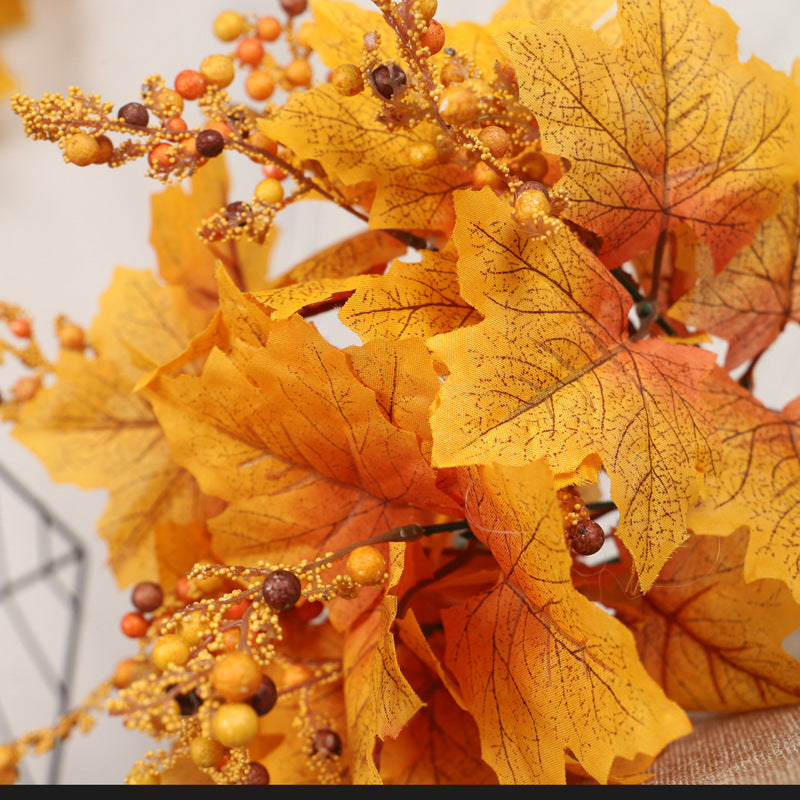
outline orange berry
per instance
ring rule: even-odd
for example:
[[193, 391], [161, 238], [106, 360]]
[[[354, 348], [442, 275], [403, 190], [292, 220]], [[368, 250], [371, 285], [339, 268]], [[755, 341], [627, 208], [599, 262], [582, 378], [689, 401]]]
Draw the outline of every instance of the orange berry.
[[258, 733], [258, 717], [255, 710], [249, 704], [238, 702], [224, 703], [217, 711], [213, 719], [212, 728], [215, 738], [226, 747], [237, 747], [249, 745], [256, 737]]
[[347, 63], [338, 65], [332, 72], [330, 78], [330, 82], [339, 94], [346, 96], [353, 96], [361, 92], [364, 88], [364, 83], [362, 74], [360, 68], [354, 64]]
[[284, 190], [282, 184], [276, 178], [266, 178], [259, 182], [255, 188], [254, 193], [257, 200], [270, 205], [280, 202], [284, 196]]
[[455, 84], [447, 87], [442, 94], [438, 107], [439, 113], [448, 124], [461, 125], [467, 125], [473, 121], [479, 112], [477, 100], [474, 94], [459, 84]]
[[245, 81], [245, 89], [247, 93], [253, 100], [260, 101], [266, 100], [273, 94], [275, 87], [274, 81], [268, 72], [261, 70], [254, 70], [248, 76]]
[[305, 59], [295, 59], [286, 67], [285, 76], [288, 82], [293, 86], [310, 86], [313, 75], [313, 70], [310, 63]]
[[31, 321], [23, 317], [19, 317], [9, 321], [9, 329], [14, 336], [21, 338], [29, 338], [32, 333]]
[[260, 39], [256, 36], [249, 36], [242, 39], [238, 44], [236, 50], [236, 54], [242, 64], [256, 67], [261, 61], [264, 54], [264, 47]]
[[2, 744], [0, 747], [0, 770], [4, 770], [8, 768], [16, 765], [18, 758], [14, 748], [6, 744]]
[[500, 189], [503, 185], [502, 177], [483, 161], [478, 161], [472, 169], [472, 177], [473, 185], [477, 188], [481, 188], [485, 186], [489, 186], [495, 189]]
[[463, 82], [468, 76], [467, 68], [461, 62], [454, 60], [448, 60], [443, 66], [440, 75], [440, 80], [444, 86], [449, 86], [455, 83]]
[[276, 142], [261, 131], [255, 131], [251, 133], [247, 139], [247, 144], [272, 155], [276, 155], [278, 148], [277, 142]]
[[181, 117], [177, 116], [171, 118], [166, 121], [165, 126], [166, 129], [172, 131], [184, 131], [188, 129], [187, 122]]
[[247, 609], [251, 605], [251, 601], [248, 597], [227, 608], [225, 612], [225, 617], [229, 619], [236, 620], [241, 619]]
[[141, 662], [133, 658], [126, 658], [119, 662], [114, 671], [112, 678], [112, 682], [115, 688], [122, 689], [128, 687], [135, 681], [145, 676], [147, 672], [147, 667]]
[[420, 42], [422, 46], [427, 48], [432, 56], [441, 51], [444, 46], [445, 40], [445, 31], [442, 25], [437, 20], [431, 19], [426, 30], [420, 37]]
[[151, 654], [151, 658], [154, 664], [162, 670], [173, 664], [176, 665], [181, 665], [187, 662], [191, 653], [189, 646], [182, 637], [176, 634], [165, 634], [158, 638], [153, 644]]
[[148, 161], [151, 167], [155, 170], [167, 170], [173, 166], [177, 161], [172, 144], [160, 143], [151, 150], [148, 155]]
[[234, 11], [224, 11], [217, 16], [213, 24], [213, 32], [220, 40], [228, 42], [232, 41], [239, 37], [246, 29], [246, 21], [242, 15]]
[[26, 402], [32, 399], [41, 387], [41, 378], [37, 375], [32, 376], [26, 376], [18, 379], [11, 390], [12, 395], [17, 402], [22, 403]]
[[224, 137], [229, 138], [233, 138], [233, 132], [230, 126], [226, 122], [219, 120], [211, 120], [204, 125], [204, 130], [216, 130]]
[[282, 25], [278, 19], [272, 16], [266, 16], [259, 19], [257, 24], [256, 33], [259, 38], [271, 42], [276, 40], [280, 37], [282, 30]]
[[196, 136], [191, 136], [181, 140], [179, 147], [185, 154], [191, 157], [199, 156], [196, 147]]
[[205, 78], [207, 83], [218, 88], [224, 88], [231, 84], [235, 76], [235, 67], [231, 58], [227, 56], [218, 54], [213, 54], [204, 58], [200, 66], [200, 72]]
[[216, 661], [213, 668], [211, 677], [214, 689], [225, 701], [243, 701], [255, 694], [261, 684], [262, 676], [261, 667], [250, 654], [244, 651], [235, 651], [222, 656]]
[[205, 93], [207, 86], [207, 81], [203, 74], [194, 70], [187, 69], [180, 72], [175, 78], [174, 85], [177, 92], [186, 100], [197, 100]]
[[93, 163], [97, 164], [101, 164], [109, 162], [113, 153], [113, 144], [110, 138], [103, 133], [95, 138], [98, 145], [98, 151]]
[[517, 220], [522, 221], [531, 221], [550, 214], [550, 202], [545, 192], [537, 188], [530, 188], [519, 193], [515, 199], [514, 208], [514, 214]]
[[307, 681], [314, 675], [309, 668], [301, 664], [291, 664], [283, 670], [283, 684], [288, 687], [294, 687]]
[[71, 135], [65, 140], [64, 147], [64, 153], [67, 160], [79, 166], [85, 166], [94, 163], [100, 148], [96, 138], [85, 133], [77, 133]]
[[370, 545], [364, 545], [354, 549], [350, 554], [346, 563], [347, 573], [352, 580], [360, 585], [373, 585], [379, 583], [383, 578], [386, 571], [386, 565], [384, 557], [377, 548]]
[[220, 741], [200, 735], [191, 740], [190, 745], [190, 757], [195, 765], [202, 768], [212, 768], [218, 766], [227, 753], [227, 749]]
[[139, 638], [145, 636], [149, 627], [149, 623], [146, 617], [140, 612], [129, 612], [122, 616], [120, 623], [120, 627], [124, 635], [130, 638]]
[[190, 587], [188, 577], [185, 575], [181, 575], [176, 581], [174, 591], [177, 599], [183, 603], [187, 603], [190, 601], [189, 592]]
[[272, 163], [270, 163], [263, 165], [262, 170], [265, 177], [269, 178], [273, 178], [280, 181], [286, 178], [288, 173], [284, 169], [277, 165]]
[[59, 327], [57, 334], [61, 347], [68, 350], [80, 351], [84, 349], [85, 345], [85, 338], [83, 329], [79, 326], [73, 323], [68, 323]]
[[510, 145], [510, 138], [507, 132], [502, 128], [493, 124], [482, 129], [479, 135], [479, 139], [483, 145], [487, 147], [491, 155], [496, 158], [500, 158], [506, 154]]

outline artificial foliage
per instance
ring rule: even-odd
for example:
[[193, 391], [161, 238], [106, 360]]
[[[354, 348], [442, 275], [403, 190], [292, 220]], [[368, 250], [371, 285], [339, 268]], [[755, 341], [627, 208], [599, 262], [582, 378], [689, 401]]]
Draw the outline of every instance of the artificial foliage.
[[[152, 239], [158, 270], [117, 268], [87, 331], [59, 316], [60, 353], [44, 353], [28, 312], [5, 300], [0, 354], [27, 367], [0, 404], [7, 429], [45, 464], [54, 480], [109, 490], [99, 528], [116, 581], [132, 598], [120, 628], [131, 638], [131, 658], [109, 668], [109, 681], [63, 720], [0, 747], [0, 775], [13, 783], [18, 762], [106, 713], [152, 737], [155, 745], [122, 778], [131, 783], [563, 784], [644, 782], [663, 748], [692, 731], [689, 711], [739, 712], [798, 703], [800, 666], [783, 645], [800, 624], [800, 398], [775, 410], [755, 397], [755, 366], [789, 322], [798, 322], [796, 276], [800, 230], [800, 83], [755, 58], [739, 62], [735, 26], [725, 12], [704, 0], [620, 0], [615, 14], [607, 0], [508, 0], [486, 25], [439, 23], [435, 0], [376, 0], [371, 11], [342, 0], [281, 1], [258, 15], [230, 10], [212, 21], [221, 48], [175, 76], [147, 75], [137, 96], [107, 101], [83, 90], [10, 100], [29, 137], [59, 145], [70, 168], [119, 168], [138, 161], [163, 185], [152, 194]], [[360, 219], [362, 230], [296, 264], [276, 263], [272, 245], [285, 208], [323, 200]], [[229, 197], [225, 159], [250, 159], [256, 176], [251, 197]], [[319, 333], [314, 318], [332, 308], [361, 344], [339, 347]], [[723, 359], [707, 346], [712, 336], [728, 345]]]

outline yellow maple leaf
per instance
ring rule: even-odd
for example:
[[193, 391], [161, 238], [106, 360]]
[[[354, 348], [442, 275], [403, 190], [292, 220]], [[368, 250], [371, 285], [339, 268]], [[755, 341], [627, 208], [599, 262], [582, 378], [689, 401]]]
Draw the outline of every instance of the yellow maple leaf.
[[752, 237], [759, 222], [774, 212], [784, 192], [799, 177], [797, 160], [789, 156], [797, 136], [798, 93], [790, 78], [755, 58], [742, 65], [738, 60], [735, 26], [725, 12], [704, 0], [619, 0], [618, 17], [624, 43], [611, 49], [591, 30], [557, 20], [529, 23], [499, 37], [516, 68], [521, 98], [539, 121], [543, 147], [568, 159], [571, 167], [557, 186], [568, 205], [565, 216], [602, 237], [600, 257], [613, 268], [652, 245], [662, 233], [684, 221], [711, 247], [716, 270], [721, 270]]
[[795, 399], [780, 412], [772, 411], [730, 377], [722, 368], [716, 368], [708, 377], [703, 387], [704, 399], [715, 418], [722, 444], [722, 468], [709, 478], [705, 500], [691, 509], [688, 522], [691, 529], [701, 534], [725, 535], [746, 524], [750, 529], [750, 539], [744, 566], [744, 581], [773, 578], [787, 583], [796, 601], [800, 602], [800, 543], [797, 536], [797, 514], [800, 507], [800, 459], [797, 452], [800, 439], [800, 399]]
[[689, 720], [678, 705], [667, 699], [641, 665], [631, 632], [601, 608], [587, 600], [573, 587], [570, 577], [572, 558], [568, 552], [551, 473], [541, 460], [525, 468], [485, 467], [470, 470], [468, 512], [473, 531], [491, 550], [504, 574], [493, 588], [468, 600], [463, 606], [444, 610], [442, 615], [447, 643], [446, 664], [458, 679], [465, 702], [479, 726], [483, 757], [503, 784], [564, 784], [567, 750], [598, 783], [607, 783], [615, 759], [657, 754], [667, 743], [691, 731]]
[[161, 571], [155, 546], [157, 526], [168, 521], [184, 526], [204, 517], [204, 501], [193, 477], [172, 460], [166, 440], [147, 400], [131, 391], [146, 365], [182, 350], [197, 324], [208, 316], [187, 303], [181, 291], [159, 286], [150, 273], [119, 268], [102, 300], [100, 311], [87, 335], [96, 353], [96, 357], [64, 350], [56, 366], [56, 384], [43, 390], [21, 410], [13, 435], [38, 455], [55, 481], [68, 481], [84, 488], [108, 488], [110, 498], [98, 525], [99, 534], [108, 544], [110, 565], [120, 587], [142, 580], [160, 579]]
[[611, 494], [621, 513], [618, 534], [633, 554], [642, 588], [647, 590], [670, 554], [686, 537], [686, 513], [702, 490], [702, 474], [715, 468], [717, 443], [714, 425], [697, 389], [714, 362], [714, 354], [656, 339], [630, 340], [627, 335], [628, 295], [610, 274], [564, 225], [549, 236], [531, 238], [515, 229], [508, 207], [489, 190], [461, 193], [456, 199], [458, 221], [453, 239], [459, 251], [460, 294], [485, 317], [481, 323], [428, 339], [432, 353], [450, 369], [431, 419], [433, 435], [432, 463], [437, 467], [495, 463], [519, 465], [545, 457], [555, 473], [573, 473], [596, 453], [611, 479]]
[[411, 337], [418, 337], [423, 339], [477, 322], [482, 317], [459, 294], [456, 270], [457, 252], [451, 242], [440, 251], [423, 251], [419, 263], [394, 262], [385, 275], [365, 277], [339, 313], [340, 320], [357, 333], [364, 342], [380, 337], [389, 339]]

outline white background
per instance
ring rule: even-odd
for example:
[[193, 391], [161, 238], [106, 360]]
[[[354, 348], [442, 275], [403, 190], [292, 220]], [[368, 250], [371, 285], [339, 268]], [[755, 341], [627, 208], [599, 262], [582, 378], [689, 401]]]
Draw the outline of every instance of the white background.
[[[115, 265], [152, 268], [155, 257], [149, 244], [150, 194], [162, 188], [146, 176], [142, 161], [118, 170], [65, 166], [57, 146], [26, 140], [4, 97], [0, 101], [0, 298], [26, 307], [46, 333], [56, 315], [63, 312], [88, 327]], [[119, 104], [138, 99], [140, 82], [149, 74], [160, 72], [168, 82], [183, 68], [197, 68], [204, 55], [228, 49], [214, 38], [211, 27], [216, 14], [226, 9], [251, 10], [218, 0], [30, 0], [28, 22], [14, 31], [0, 32], [0, 56], [18, 77], [20, 90], [37, 97], [47, 91], [65, 93], [72, 84]], [[92, 533], [105, 504], [105, 492], [84, 492], [67, 485], [54, 485], [39, 462], [0, 429], [0, 461], [87, 541], [90, 563], [83, 627], [77, 641], [78, 663], [73, 689], [76, 699], [109, 675], [117, 661], [133, 652], [131, 643], [119, 631], [119, 617], [130, 609], [128, 592], [119, 590], [105, 564], [105, 547]], [[753, 53], [787, 73], [800, 50], [800, 5], [794, 0], [726, 0], [720, 3], [740, 26], [740, 55], [744, 60]], [[124, 730], [118, 720], [102, 720], [89, 736], [78, 736], [66, 746], [60, 781], [67, 784], [121, 784], [132, 762], [152, 746], [149, 738]], [[4, 636], [0, 646], [0, 705], [5, 711], [14, 702], [16, 733], [51, 722], [49, 706], [43, 702], [35, 680], [11, 637]], [[328, 244], [343, 234], [341, 217], [309, 221], [306, 206], [302, 224], [285, 232], [278, 253], [287, 266], [312, 250]], [[771, 407], [779, 407], [800, 392], [800, 372], [782, 367], [779, 358], [766, 359], [757, 376], [761, 396]], [[502, 3], [485, 0], [440, 0], [438, 18], [449, 23], [464, 19], [485, 22]], [[260, 176], [256, 166], [228, 161], [235, 175], [231, 199], [246, 199]], [[797, 351], [799, 338], [793, 325], [781, 344], [783, 357]], [[43, 783], [42, 759], [30, 758], [26, 779]], [[14, 531], [4, 522], [1, 547], [13, 558]], [[259, 15], [279, 13], [277, 0], [262, 0], [255, 9]], [[36, 622], [44, 631], [54, 621], [44, 613]], [[8, 376], [0, 370], [0, 391], [9, 387]], [[57, 643], [59, 631], [53, 630], [52, 641]]]

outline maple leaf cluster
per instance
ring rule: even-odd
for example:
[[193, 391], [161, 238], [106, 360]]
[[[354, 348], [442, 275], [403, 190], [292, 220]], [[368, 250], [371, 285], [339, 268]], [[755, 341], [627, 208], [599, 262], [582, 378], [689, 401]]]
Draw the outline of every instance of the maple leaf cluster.
[[[26, 313], [7, 302], [0, 309], [14, 337], [3, 339], [0, 353], [16, 357], [31, 370], [0, 407], [13, 435], [41, 458], [54, 479], [110, 492], [98, 529], [119, 587], [156, 591], [157, 602], [137, 606], [139, 654], [116, 669], [107, 710], [171, 746], [142, 760], [128, 782], [432, 783], [500, 784], [639, 783], [668, 743], [692, 731], [688, 711], [738, 712], [800, 700], [800, 666], [782, 647], [786, 636], [800, 627], [800, 399], [770, 410], [752, 392], [755, 365], [790, 321], [800, 321], [795, 301], [800, 240], [800, 67], [788, 76], [753, 58], [739, 63], [735, 25], [707, 0], [508, 0], [487, 25], [438, 23], [433, 0], [375, 0], [375, 11], [340, 0], [282, 1], [283, 21], [225, 12], [214, 29], [236, 51], [196, 73], [205, 87], [196, 96], [176, 79], [174, 91], [157, 75], [146, 79], [141, 93], [145, 118], [114, 107], [78, 89], [38, 101], [16, 94], [12, 102], [31, 137], [59, 143], [68, 162], [114, 166], [147, 157], [150, 173], [168, 185], [152, 198], [157, 271], [118, 268], [86, 335], [61, 319], [61, 353], [48, 360], [26, 326]], [[273, 262], [271, 247], [282, 209], [309, 200], [328, 200], [363, 221], [364, 230], [290, 268]], [[214, 667], [232, 652], [248, 653], [276, 696], [249, 733], [222, 724], [233, 700]], [[248, 202], [229, 200], [222, 150], [253, 160], [264, 171]], [[337, 347], [315, 328], [314, 316], [336, 307], [340, 319], [362, 344]], [[247, 74], [250, 102], [233, 103], [227, 64]], [[0, 749], [0, 768], [8, 775], [35, 738]], [[290, 45], [292, 63], [280, 64], [268, 48], [276, 23]], [[195, 99], [211, 123], [192, 128], [183, 121], [184, 100]], [[285, 579], [297, 594], [276, 602], [271, 582]], [[723, 365], [706, 345], [713, 336], [728, 343]], [[313, 53], [325, 65], [325, 76], [306, 74]]]

